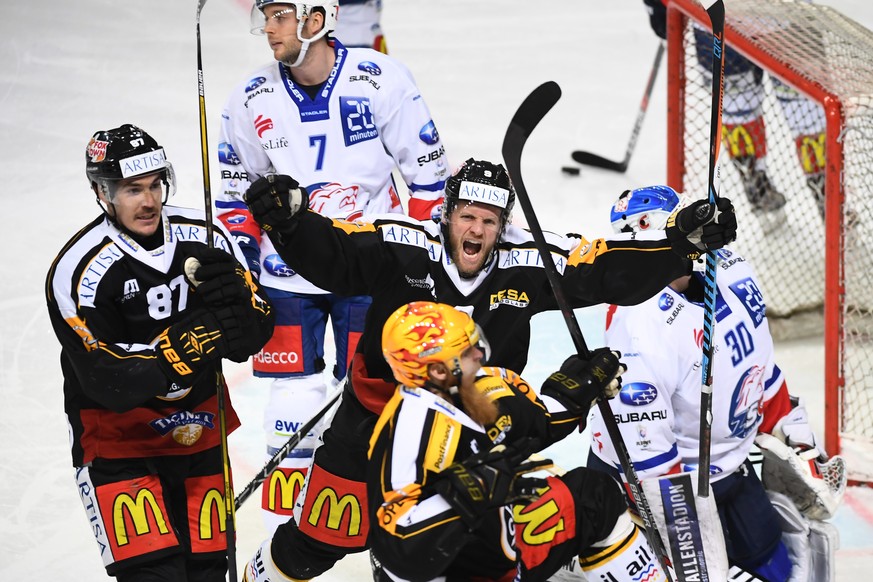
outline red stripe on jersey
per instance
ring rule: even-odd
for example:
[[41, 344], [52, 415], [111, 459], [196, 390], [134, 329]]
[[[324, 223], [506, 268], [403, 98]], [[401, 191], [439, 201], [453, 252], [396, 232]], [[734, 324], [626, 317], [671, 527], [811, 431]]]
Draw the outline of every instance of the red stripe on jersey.
[[771, 398], [763, 403], [763, 419], [762, 423], [759, 427], [758, 432], [767, 433], [771, 433], [777, 422], [787, 414], [792, 408], [786, 382], [784, 380], [777, 393]]
[[[188, 455], [221, 445], [218, 422], [217, 395], [207, 400], [194, 406], [192, 411], [175, 408], [152, 409], [141, 407], [120, 413], [104, 409], [81, 409], [80, 414], [83, 430], [80, 441], [83, 451], [83, 463], [90, 463], [95, 457], [110, 458], [138, 458], [168, 455]], [[225, 395], [228, 434], [240, 426], [240, 421]]]

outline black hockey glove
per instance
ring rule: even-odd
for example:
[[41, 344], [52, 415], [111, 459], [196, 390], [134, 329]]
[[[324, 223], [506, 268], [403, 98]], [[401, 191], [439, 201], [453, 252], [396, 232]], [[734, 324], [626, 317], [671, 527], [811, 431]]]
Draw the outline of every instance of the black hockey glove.
[[233, 360], [243, 362], [252, 352], [252, 318], [247, 309], [238, 305], [219, 308], [213, 312], [203, 310], [192, 316], [165, 329], [158, 337], [155, 351], [159, 364], [171, 381], [183, 386], [191, 386], [200, 370], [209, 363], [220, 358], [245, 353], [246, 358]]
[[699, 200], [671, 215], [668, 219], [665, 231], [674, 252], [687, 259], [696, 260], [706, 251], [719, 249], [736, 239], [737, 223], [733, 205], [728, 198], [717, 199], [716, 207], [704, 200]]
[[438, 474], [432, 486], [457, 512], [466, 525], [472, 529], [478, 525], [480, 517], [488, 511], [501, 506], [538, 498], [538, 490], [547, 485], [544, 479], [525, 477], [521, 475], [552, 466], [552, 461], [547, 459], [527, 461], [528, 456], [536, 450], [537, 440], [528, 438], [509, 446], [498, 445], [487, 451], [477, 453], [460, 462], [451, 465]]
[[253, 182], [246, 192], [244, 198], [247, 205], [254, 218], [266, 232], [291, 226], [294, 217], [308, 208], [309, 198], [306, 189], [300, 186], [298, 182], [289, 176], [280, 174], [269, 174]]
[[198, 296], [208, 305], [212, 307], [218, 307], [234, 304], [243, 304], [251, 302], [254, 290], [243, 266], [230, 254], [220, 249], [203, 247], [194, 251], [192, 255], [185, 260], [184, 269], [186, 277]]
[[605, 347], [592, 351], [588, 360], [576, 355], [568, 357], [559, 370], [550, 375], [542, 385], [541, 394], [550, 396], [565, 406], [570, 413], [579, 416], [585, 416], [596, 400], [613, 398], [619, 391], [621, 386], [621, 376], [627, 369], [619, 360], [621, 353]]
[[656, 35], [662, 39], [666, 39], [666, 8], [662, 1], [663, 0], [644, 0], [644, 3], [649, 14], [650, 25]]

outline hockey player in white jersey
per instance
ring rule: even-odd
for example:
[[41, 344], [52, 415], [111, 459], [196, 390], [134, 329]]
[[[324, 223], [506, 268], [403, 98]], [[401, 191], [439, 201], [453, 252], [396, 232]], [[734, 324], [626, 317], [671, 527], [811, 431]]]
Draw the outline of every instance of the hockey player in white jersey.
[[[725, 55], [723, 118], [728, 157], [736, 170], [740, 173], [748, 201], [752, 209], [763, 219], [767, 231], [772, 228], [771, 224], [781, 224], [779, 217], [785, 213], [780, 211], [786, 204], [785, 195], [776, 188], [767, 175], [767, 128], [764, 115], [765, 87], [763, 70], [728, 45]], [[773, 91], [782, 111], [795, 146], [797, 160], [820, 213], [824, 215], [825, 187], [825, 114], [822, 107], [775, 77], [771, 77]], [[702, 27], [694, 26], [696, 55], [700, 71], [706, 76], [711, 75], [712, 48], [711, 33]], [[663, 0], [643, 0], [648, 10], [652, 29], [661, 39], [666, 39], [666, 10]], [[850, 222], [857, 220], [856, 213], [849, 212]], [[768, 219], [767, 214], [772, 214], [777, 220]]]
[[[772, 582], [802, 579], [791, 576], [796, 552], [788, 549], [782, 539], [779, 516], [747, 457], [759, 433], [775, 435], [818, 467], [825, 458], [818, 446], [803, 406], [789, 396], [785, 378], [774, 359], [773, 344], [766, 317], [765, 303], [750, 264], [740, 255], [726, 247], [716, 251], [718, 260], [714, 342], [711, 462], [711, 483], [726, 539], [728, 555], [732, 562]], [[610, 404], [638, 475], [643, 479], [697, 468], [699, 440], [703, 307], [702, 272], [678, 278], [651, 299], [634, 306], [610, 306], [607, 312], [605, 342], [620, 352], [627, 367], [621, 392]], [[681, 200], [674, 190], [663, 185], [624, 192], [614, 205], [610, 214], [614, 229], [634, 237], [645, 236], [642, 231], [662, 229]], [[590, 425], [593, 442], [587, 465], [618, 474], [618, 460], [597, 409]]]
[[[326, 388], [322, 373], [325, 367], [324, 336], [330, 318], [337, 355], [333, 373], [335, 383], [343, 379], [361, 333], [370, 298], [365, 296], [337, 296], [316, 287], [290, 269], [249, 213], [241, 197], [252, 181], [271, 173], [295, 176], [310, 194], [310, 208], [333, 219], [354, 220], [366, 215], [403, 212], [402, 200], [392, 172], [397, 170], [410, 194], [407, 204], [408, 214], [417, 219], [430, 219], [432, 210], [440, 205], [448, 167], [443, 145], [427, 107], [408, 69], [396, 60], [369, 48], [348, 48], [330, 36], [337, 25], [338, 0], [314, 0], [303, 3], [257, 0], [252, 10], [252, 29], [265, 35], [276, 61], [247, 76], [232, 92], [222, 117], [219, 157], [222, 188], [216, 199], [217, 214], [236, 238], [276, 307], [277, 319], [274, 337], [254, 359], [254, 375], [273, 379], [264, 421], [269, 457], [323, 404]], [[297, 483], [302, 482], [316, 441], [314, 433], [265, 482], [262, 499], [266, 527], [271, 531], [291, 515]]]

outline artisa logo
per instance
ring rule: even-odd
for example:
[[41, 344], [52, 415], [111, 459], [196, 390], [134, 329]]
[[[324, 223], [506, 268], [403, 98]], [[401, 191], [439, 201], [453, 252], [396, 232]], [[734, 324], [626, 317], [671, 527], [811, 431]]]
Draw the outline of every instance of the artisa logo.
[[164, 150], [161, 148], [149, 152], [123, 159], [119, 163], [123, 179], [124, 178], [135, 176], [156, 171], [166, 167], [166, 160]]
[[475, 182], [462, 181], [459, 189], [458, 198], [460, 199], [483, 203], [503, 208], [507, 207], [509, 199], [509, 191], [503, 188]]

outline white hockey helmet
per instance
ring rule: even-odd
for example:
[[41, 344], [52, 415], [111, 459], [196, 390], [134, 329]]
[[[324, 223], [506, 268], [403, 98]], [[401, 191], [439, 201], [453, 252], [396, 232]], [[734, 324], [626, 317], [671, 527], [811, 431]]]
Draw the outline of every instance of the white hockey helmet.
[[279, 4], [293, 7], [299, 23], [298, 28], [298, 38], [302, 28], [302, 24], [311, 13], [314, 8], [322, 8], [325, 16], [325, 26], [317, 36], [309, 40], [316, 40], [336, 29], [339, 6], [338, 0], [308, 0], [304, 2], [291, 2], [271, 0], [255, 0], [250, 17], [252, 34], [264, 34], [264, 27], [266, 22], [263, 10], [266, 6], [273, 4]]
[[657, 185], [624, 191], [613, 205], [610, 212], [610, 221], [615, 232], [639, 232], [649, 230], [664, 230], [667, 220], [680, 203], [680, 196], [669, 186]]

